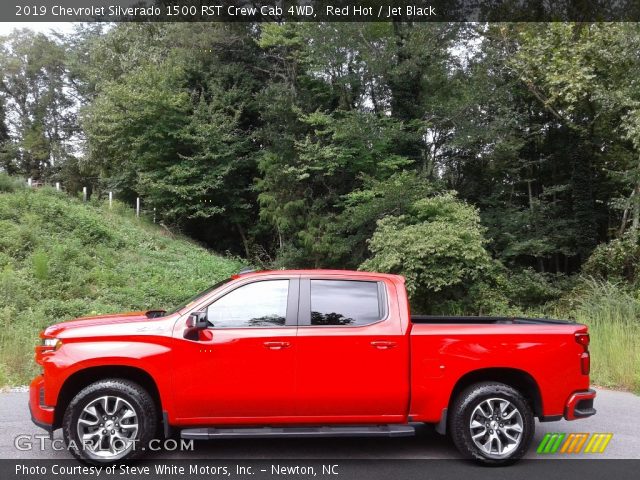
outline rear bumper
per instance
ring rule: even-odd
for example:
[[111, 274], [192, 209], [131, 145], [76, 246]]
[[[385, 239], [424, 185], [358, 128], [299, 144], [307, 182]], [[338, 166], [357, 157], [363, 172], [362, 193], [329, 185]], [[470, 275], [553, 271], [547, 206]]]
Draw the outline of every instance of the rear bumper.
[[50, 406], [44, 405], [44, 379], [42, 375], [40, 375], [33, 380], [30, 385], [29, 404], [30, 415], [33, 423], [49, 432], [53, 431], [54, 415], [54, 408]]
[[596, 410], [593, 408], [594, 400], [596, 396], [596, 392], [591, 389], [584, 391], [576, 392], [571, 395], [568, 400], [565, 407], [564, 418], [569, 421], [589, 417], [595, 414]]

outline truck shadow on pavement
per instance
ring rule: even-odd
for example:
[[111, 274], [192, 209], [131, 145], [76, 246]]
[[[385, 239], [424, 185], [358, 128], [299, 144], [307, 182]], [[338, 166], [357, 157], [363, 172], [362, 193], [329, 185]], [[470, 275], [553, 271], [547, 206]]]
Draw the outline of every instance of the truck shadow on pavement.
[[335, 459], [458, 459], [462, 458], [449, 438], [436, 433], [431, 425], [419, 425], [416, 429], [416, 435], [412, 437], [388, 438], [383, 437], [369, 438], [284, 438], [256, 439], [227, 439], [195, 441], [193, 451], [158, 451], [144, 457], [150, 459], [195, 459], [199, 458], [238, 459], [295, 459], [299, 458], [314, 459], [330, 458]]

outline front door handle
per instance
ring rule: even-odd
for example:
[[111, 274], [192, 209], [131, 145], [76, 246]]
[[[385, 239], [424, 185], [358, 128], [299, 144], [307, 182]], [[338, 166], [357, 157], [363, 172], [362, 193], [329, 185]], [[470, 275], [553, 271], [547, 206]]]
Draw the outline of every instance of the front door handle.
[[381, 350], [388, 349], [395, 347], [397, 345], [396, 342], [390, 341], [373, 341], [372, 340], [371, 345]]
[[268, 342], [264, 342], [264, 346], [272, 350], [279, 350], [290, 347], [290, 342], [282, 341], [266, 341]]

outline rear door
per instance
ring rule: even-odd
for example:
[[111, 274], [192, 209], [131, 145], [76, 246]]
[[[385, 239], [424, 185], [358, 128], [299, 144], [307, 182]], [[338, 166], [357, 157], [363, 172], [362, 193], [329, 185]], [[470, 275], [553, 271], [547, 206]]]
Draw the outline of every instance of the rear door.
[[389, 289], [395, 288], [392, 283], [380, 279], [329, 277], [303, 277], [300, 282], [300, 300], [298, 334], [296, 341], [296, 394], [298, 415], [320, 422], [390, 422], [403, 420], [408, 409], [409, 389], [409, 349], [407, 336], [402, 334], [397, 303], [390, 301]]

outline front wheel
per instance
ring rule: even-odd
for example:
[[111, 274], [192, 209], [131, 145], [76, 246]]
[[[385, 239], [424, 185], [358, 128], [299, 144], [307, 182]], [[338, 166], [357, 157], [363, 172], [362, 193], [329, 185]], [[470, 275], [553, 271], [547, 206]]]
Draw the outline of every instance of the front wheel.
[[106, 464], [133, 458], [139, 454], [153, 437], [156, 430], [157, 420], [155, 403], [147, 391], [134, 382], [121, 379], [108, 379], [91, 384], [79, 392], [70, 403], [65, 412], [63, 420], [63, 434], [65, 442], [74, 456], [83, 461], [93, 464]]
[[472, 385], [463, 391], [455, 400], [450, 419], [450, 432], [455, 445], [464, 455], [489, 465], [504, 465], [512, 463], [521, 458], [529, 448], [534, 433], [535, 425], [533, 412], [527, 400], [515, 389], [505, 384], [490, 382], [484, 382]]

